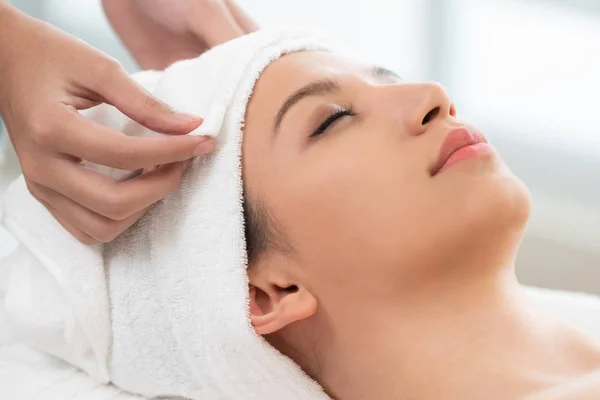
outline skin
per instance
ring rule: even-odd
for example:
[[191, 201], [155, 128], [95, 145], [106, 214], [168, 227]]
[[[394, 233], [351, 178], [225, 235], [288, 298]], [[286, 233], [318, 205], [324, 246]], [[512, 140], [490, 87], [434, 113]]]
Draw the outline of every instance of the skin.
[[[211, 152], [215, 144], [208, 138], [184, 135], [201, 125], [201, 117], [178, 113], [156, 99], [135, 83], [115, 60], [52, 26], [29, 17], [0, 0], [0, 111], [19, 160], [29, 190], [49, 211], [64, 228], [85, 244], [111, 241], [145, 214], [149, 207], [178, 186], [190, 158]], [[210, 47], [256, 29], [255, 25], [233, 1], [180, 0], [167, 2], [159, 0], [105, 0], [103, 3], [108, 19], [142, 68], [162, 69], [178, 59], [195, 57]], [[172, 135], [158, 138], [132, 138], [83, 118], [75, 111], [89, 108], [104, 102], [113, 105], [132, 119], [154, 131]], [[125, 182], [118, 182], [80, 166], [81, 159], [115, 168], [147, 171], [141, 175]]]
[[[332, 397], [340, 399], [462, 399], [473, 398], [498, 399], [521, 398], [577, 381], [600, 368], [600, 349], [584, 336], [545, 313], [525, 295], [514, 274], [514, 261], [530, 212], [529, 192], [496, 154], [463, 160], [433, 177], [430, 172], [445, 137], [453, 129], [465, 126], [457, 117], [448, 94], [436, 83], [408, 83], [388, 74], [374, 76], [367, 66], [326, 52], [303, 52], [287, 55], [270, 65], [259, 79], [247, 111], [243, 149], [243, 168], [247, 197], [261, 200], [293, 251], [268, 250], [249, 268], [252, 323], [256, 331], [320, 382]], [[308, 83], [325, 79], [338, 81], [339, 91], [303, 99], [284, 116], [278, 134], [274, 134], [274, 118], [287, 97]], [[317, 126], [339, 107], [351, 104], [357, 115], [342, 117], [319, 138], [309, 138]], [[437, 107], [439, 112], [425, 124], [425, 115]]]

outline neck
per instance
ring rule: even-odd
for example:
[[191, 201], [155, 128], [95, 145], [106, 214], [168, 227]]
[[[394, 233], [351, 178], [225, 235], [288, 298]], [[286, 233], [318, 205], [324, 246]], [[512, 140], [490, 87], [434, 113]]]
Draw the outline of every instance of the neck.
[[458, 398], [490, 398], [490, 392], [499, 398], [516, 398], [554, 385], [599, 367], [600, 355], [577, 333], [543, 312], [531, 301], [517, 281], [512, 267], [497, 275], [478, 278], [458, 276], [453, 281], [437, 282], [410, 292], [397, 302], [369, 306], [370, 310], [357, 309], [351, 322], [341, 323], [331, 332], [353, 332], [347, 335], [326, 335], [328, 352], [320, 373], [321, 380], [335, 398], [346, 400], [370, 398], [385, 399], [417, 398], [421, 399]]

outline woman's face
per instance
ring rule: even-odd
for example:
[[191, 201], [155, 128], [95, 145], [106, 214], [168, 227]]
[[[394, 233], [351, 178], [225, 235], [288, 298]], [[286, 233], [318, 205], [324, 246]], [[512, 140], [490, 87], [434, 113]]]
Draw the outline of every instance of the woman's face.
[[[526, 189], [495, 153], [466, 159], [432, 176], [431, 172], [446, 136], [452, 131], [466, 126], [456, 118], [453, 104], [444, 89], [437, 84], [404, 82], [390, 72], [355, 62], [332, 53], [312, 51], [286, 55], [269, 66], [258, 81], [247, 111], [243, 152], [243, 168], [247, 197], [260, 200], [293, 249], [293, 256], [283, 257], [270, 250], [258, 261], [286, 265], [286, 271], [312, 291], [323, 302], [387, 296], [447, 274], [445, 267], [467, 259], [506, 229], [522, 229], [528, 217], [529, 199]], [[322, 124], [337, 113], [337, 117], [326, 128]]]

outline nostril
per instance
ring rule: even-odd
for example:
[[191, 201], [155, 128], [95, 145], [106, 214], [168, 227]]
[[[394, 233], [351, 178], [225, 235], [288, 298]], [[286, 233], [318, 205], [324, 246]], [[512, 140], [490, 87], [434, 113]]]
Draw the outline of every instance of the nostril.
[[456, 117], [456, 109], [453, 103], [450, 108], [450, 111], [449, 112], [452, 117]]
[[298, 292], [299, 289], [298, 289], [297, 285], [292, 285], [290, 286], [283, 289], [283, 290], [288, 293], [294, 293]]
[[426, 114], [422, 121], [422, 125], [424, 125], [426, 124], [436, 117], [440, 110], [440, 107], [436, 107], [434, 108]]

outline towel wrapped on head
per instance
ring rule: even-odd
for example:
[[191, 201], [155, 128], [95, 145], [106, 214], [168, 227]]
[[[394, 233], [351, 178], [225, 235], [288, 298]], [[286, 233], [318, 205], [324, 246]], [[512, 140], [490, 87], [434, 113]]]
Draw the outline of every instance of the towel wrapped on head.
[[[213, 155], [195, 159], [183, 178], [180, 188], [155, 205], [139, 222], [110, 244], [84, 247], [67, 233], [29, 193], [22, 176], [9, 189], [4, 202], [3, 223], [20, 242], [19, 249], [1, 265], [7, 277], [0, 317], [0, 339], [21, 341], [73, 364], [100, 382], [110, 382], [127, 391], [145, 396], [182, 396], [193, 399], [328, 399], [327, 395], [289, 359], [281, 354], [255, 333], [249, 321], [241, 162], [242, 132], [246, 107], [257, 79], [269, 63], [289, 52], [332, 48], [322, 37], [303, 31], [259, 31], [217, 47], [198, 58], [176, 63], [163, 72], [141, 72], [134, 77], [158, 98], [176, 109], [205, 117], [205, 122], [192, 134], [215, 135], [217, 147]], [[103, 105], [86, 112], [89, 118], [132, 135], [154, 135], [109, 106]], [[123, 172], [87, 165], [118, 178]]]

